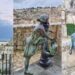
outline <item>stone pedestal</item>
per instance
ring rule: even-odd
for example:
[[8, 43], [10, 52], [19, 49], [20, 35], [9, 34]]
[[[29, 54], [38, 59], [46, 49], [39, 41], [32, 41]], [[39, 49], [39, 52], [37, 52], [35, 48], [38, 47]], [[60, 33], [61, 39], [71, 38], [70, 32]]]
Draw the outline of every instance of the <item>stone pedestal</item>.
[[43, 67], [43, 68], [47, 68], [51, 65], [52, 65], [51, 59], [52, 55], [51, 56], [45, 53], [42, 53], [41, 56], [39, 63], [39, 65]]

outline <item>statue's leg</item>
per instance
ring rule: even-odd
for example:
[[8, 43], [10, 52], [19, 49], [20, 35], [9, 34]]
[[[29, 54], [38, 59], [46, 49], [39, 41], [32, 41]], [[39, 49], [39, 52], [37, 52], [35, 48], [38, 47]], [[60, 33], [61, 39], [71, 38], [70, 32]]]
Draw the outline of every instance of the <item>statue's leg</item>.
[[28, 74], [28, 69], [29, 65], [30, 57], [26, 57], [25, 62], [24, 74], [25, 75], [33, 75], [29, 73]]
[[41, 66], [46, 68], [47, 67], [50, 65], [52, 65], [52, 63], [50, 59], [50, 54], [48, 45], [48, 41], [49, 40], [45, 39], [42, 45], [42, 50], [41, 54], [40, 63]]
[[43, 54], [44, 52], [47, 56], [48, 57], [53, 57], [52, 53], [51, 55], [50, 52], [48, 42], [48, 40], [46, 38], [45, 41], [43, 45]]
[[27, 57], [26, 56], [25, 63], [25, 72], [24, 70], [25, 74], [28, 70], [29, 62], [30, 59]]

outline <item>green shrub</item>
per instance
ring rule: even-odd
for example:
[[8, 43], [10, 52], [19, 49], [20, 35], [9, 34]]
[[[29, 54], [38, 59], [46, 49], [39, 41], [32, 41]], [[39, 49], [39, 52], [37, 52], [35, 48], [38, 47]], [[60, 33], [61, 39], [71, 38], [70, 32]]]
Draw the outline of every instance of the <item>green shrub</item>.
[[75, 24], [67, 24], [67, 34], [70, 35], [75, 32]]

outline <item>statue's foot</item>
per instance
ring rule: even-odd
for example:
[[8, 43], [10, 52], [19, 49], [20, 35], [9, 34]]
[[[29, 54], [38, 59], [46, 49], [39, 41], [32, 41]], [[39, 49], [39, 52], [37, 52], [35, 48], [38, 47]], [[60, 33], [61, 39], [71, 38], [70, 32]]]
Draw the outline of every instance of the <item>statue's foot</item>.
[[34, 75], [31, 73], [25, 72], [24, 75]]
[[48, 68], [53, 66], [53, 64], [52, 60], [48, 60], [44, 62], [44, 61], [41, 60], [38, 64], [40, 66], [45, 69], [49, 69]]

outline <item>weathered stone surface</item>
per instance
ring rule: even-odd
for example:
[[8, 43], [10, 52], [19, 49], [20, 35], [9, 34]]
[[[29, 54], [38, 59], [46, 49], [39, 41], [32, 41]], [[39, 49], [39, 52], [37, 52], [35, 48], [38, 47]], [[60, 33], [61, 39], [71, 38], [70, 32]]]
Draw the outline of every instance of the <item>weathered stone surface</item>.
[[[44, 69], [36, 64], [32, 64], [31, 66], [30, 64], [29, 71], [30, 72], [34, 74], [32, 75], [62, 75], [61, 69], [62, 68], [56, 65], [52, 65], [54, 66], [47, 68], [49, 69]], [[14, 75], [23, 75], [24, 73], [24, 69], [18, 72], [14, 73]]]
[[75, 50], [73, 48], [72, 53], [70, 56], [69, 52], [71, 48], [71, 43], [70, 45], [71, 41], [70, 43], [70, 38], [66, 37], [67, 39], [64, 38], [64, 41], [62, 42], [64, 42], [62, 46], [62, 69], [63, 75], [74, 75], [75, 73], [75, 57], [74, 59], [75, 55]]

